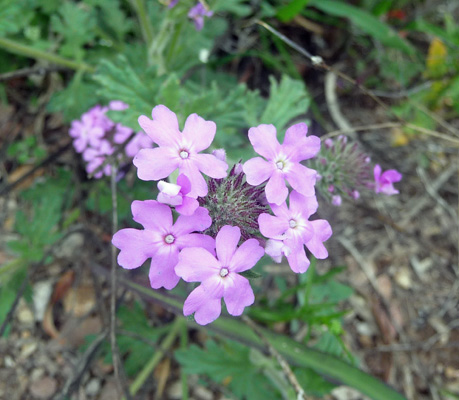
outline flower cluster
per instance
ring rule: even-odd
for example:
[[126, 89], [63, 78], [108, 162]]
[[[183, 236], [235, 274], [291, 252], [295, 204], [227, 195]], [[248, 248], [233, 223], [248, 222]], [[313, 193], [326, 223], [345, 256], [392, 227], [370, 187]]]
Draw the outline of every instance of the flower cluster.
[[382, 173], [381, 167], [377, 164], [372, 168], [370, 157], [361, 150], [358, 144], [349, 142], [346, 136], [340, 135], [335, 140], [331, 139], [326, 139], [317, 157], [310, 161], [310, 165], [317, 171], [319, 175], [317, 185], [319, 191], [323, 197], [335, 206], [341, 205], [343, 197], [357, 200], [362, 192], [371, 190], [378, 194], [392, 195], [399, 193], [392, 185], [401, 180], [402, 176], [397, 170], [389, 170]]
[[[109, 105], [104, 107], [97, 105], [82, 115], [81, 119], [73, 121], [70, 128], [69, 133], [73, 139], [73, 144], [76, 151], [82, 154], [88, 174], [92, 173], [103, 164], [107, 156], [112, 155], [115, 149], [115, 144], [122, 144], [133, 132], [131, 129], [113, 121], [105, 114], [110, 110], [119, 111], [125, 110], [129, 106], [120, 101], [111, 101]], [[152, 147], [152, 142], [146, 134], [142, 132], [138, 132], [134, 138], [127, 144], [124, 150], [124, 158], [131, 159], [135, 156], [140, 149], [146, 147]], [[106, 164], [103, 169], [97, 172], [93, 177], [100, 178], [104, 175], [110, 176], [111, 172], [110, 164]], [[123, 155], [119, 155], [120, 161], [123, 162]]]
[[[134, 201], [132, 205], [133, 219], [145, 229], [122, 229], [114, 235], [112, 243], [121, 250], [118, 259], [120, 266], [129, 269], [140, 267], [147, 259], [151, 259], [149, 276], [152, 288], [172, 289], [181, 280], [201, 283], [190, 294], [184, 303], [184, 315], [194, 314], [196, 322], [203, 325], [213, 321], [220, 315], [222, 298], [230, 315], [241, 315], [244, 308], [254, 303], [254, 293], [244, 273], [253, 268], [265, 253], [278, 262], [284, 254], [294, 272], [305, 272], [309, 264], [305, 248], [318, 258], [326, 258], [328, 254], [323, 244], [331, 235], [331, 227], [326, 220], [309, 221], [310, 216], [318, 210], [314, 187], [317, 172], [300, 164], [315, 156], [321, 147], [319, 138], [307, 135], [307, 125], [297, 124], [287, 129], [282, 146], [278, 141], [274, 125], [262, 125], [249, 129], [249, 140], [260, 157], [253, 158], [244, 164], [236, 163], [228, 173], [225, 151], [220, 148], [211, 154], [203, 152], [210, 147], [216, 132], [216, 124], [195, 114], [188, 116], [181, 132], [176, 114], [161, 104], [153, 109], [151, 119], [146, 116], [139, 117], [139, 124], [157, 147], [140, 150], [133, 161], [140, 179], [158, 181], [158, 200]], [[178, 177], [175, 183], [165, 180], [177, 169]], [[174, 224], [172, 207], [178, 216]]]
[[[194, 22], [196, 30], [199, 31], [203, 29], [204, 23], [204, 17], [213, 17], [213, 11], [207, 9], [205, 5], [199, 1], [190, 9], [187, 15], [190, 19]], [[173, 0], [169, 2], [168, 7], [172, 8], [176, 6], [179, 0]]]

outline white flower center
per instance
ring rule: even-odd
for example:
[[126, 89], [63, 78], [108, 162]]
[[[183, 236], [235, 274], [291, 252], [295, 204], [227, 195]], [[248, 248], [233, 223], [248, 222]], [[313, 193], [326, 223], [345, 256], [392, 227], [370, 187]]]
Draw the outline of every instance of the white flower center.
[[285, 166], [284, 162], [280, 161], [279, 161], [275, 163], [277, 164], [276, 165], [279, 170], [283, 170], [284, 166]]
[[172, 244], [175, 240], [174, 236], [170, 234], [168, 234], [164, 239], [167, 244]]
[[185, 150], [181, 150], [179, 154], [182, 159], [187, 159], [189, 157], [189, 153]]
[[226, 277], [229, 273], [229, 272], [228, 268], [224, 267], [222, 268], [221, 268], [220, 272], [220, 276], [222, 277]]
[[289, 225], [291, 229], [292, 227], [292, 229], [297, 227], [297, 223], [296, 220], [292, 219], [290, 220], [289, 221]]

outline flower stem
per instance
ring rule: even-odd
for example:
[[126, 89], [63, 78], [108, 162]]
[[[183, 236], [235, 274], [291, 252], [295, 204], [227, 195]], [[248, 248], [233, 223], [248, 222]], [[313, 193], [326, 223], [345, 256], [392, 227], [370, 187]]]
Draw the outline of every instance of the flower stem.
[[148, 15], [144, 0], [132, 0], [133, 7], [138, 17], [141, 29], [142, 35], [147, 46], [149, 48], [153, 40], [153, 33], [152, 29], [151, 24], [148, 18]]
[[173, 344], [181, 328], [186, 327], [185, 319], [181, 317], [177, 317], [174, 322], [168, 334], [161, 344], [158, 350], [154, 352], [152, 357], [140, 372], [130, 387], [130, 392], [132, 396], [135, 396], [136, 394], [151, 374], [164, 355], [169, 349]]
[[0, 47], [10, 52], [26, 57], [48, 61], [53, 64], [60, 65], [67, 68], [76, 70], [80, 70], [90, 72], [94, 72], [95, 68], [85, 63], [67, 59], [58, 55], [39, 50], [30, 46], [24, 45], [16, 42], [16, 41], [5, 38], [0, 38]]

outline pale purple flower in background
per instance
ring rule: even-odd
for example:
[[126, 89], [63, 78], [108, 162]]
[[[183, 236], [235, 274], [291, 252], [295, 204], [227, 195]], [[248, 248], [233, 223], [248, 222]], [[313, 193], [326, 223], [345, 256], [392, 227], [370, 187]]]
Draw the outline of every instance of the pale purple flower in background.
[[179, 0], [171, 0], [168, 5], [168, 8], [172, 8], [175, 7]]
[[331, 201], [332, 205], [337, 206], [341, 206], [342, 202], [342, 197], [339, 195], [335, 195], [331, 197], [333, 198], [332, 199]]
[[159, 181], [158, 184], [159, 193], [157, 199], [161, 203], [173, 206], [178, 213], [184, 215], [192, 215], [199, 206], [198, 201], [194, 198], [187, 196], [191, 190], [191, 184], [188, 178], [181, 173], [177, 179], [177, 184], [174, 184], [163, 181]]
[[204, 196], [208, 193], [207, 183], [200, 172], [214, 178], [225, 178], [228, 165], [211, 154], [200, 154], [200, 152], [208, 148], [214, 139], [217, 125], [212, 121], [207, 121], [196, 114], [191, 114], [186, 120], [183, 132], [180, 132], [176, 114], [163, 105], [158, 105], [152, 111], [152, 120], [145, 116], [139, 116], [139, 124], [147, 134], [159, 147], [152, 149], [141, 149], [134, 159], [134, 164], [138, 169], [138, 177], [143, 180], [158, 180], [168, 177], [175, 169], [179, 168], [179, 173], [187, 176], [191, 183], [191, 197]]
[[315, 136], [307, 136], [307, 124], [299, 123], [288, 128], [282, 146], [278, 141], [276, 135], [276, 128], [272, 125], [263, 124], [249, 130], [249, 139], [256, 152], [266, 158], [257, 157], [249, 160], [244, 164], [243, 168], [248, 184], [256, 186], [268, 180], [266, 187], [266, 195], [268, 202], [280, 205], [285, 201], [288, 195], [288, 191], [285, 180], [291, 185], [293, 189], [305, 196], [310, 196], [315, 194], [316, 171], [308, 168], [300, 164], [301, 161], [314, 157], [320, 149], [320, 139]]
[[134, 132], [131, 128], [124, 126], [119, 123], [115, 125], [115, 128], [113, 138], [114, 143], [118, 144], [122, 144], [123, 142], [129, 138], [129, 136]]
[[353, 190], [351, 194], [352, 198], [355, 200], [359, 199], [360, 197], [360, 192], [357, 190]]
[[[86, 168], [87, 174], [92, 174], [99, 166], [103, 164], [107, 156], [113, 154], [114, 150], [113, 146], [106, 140], [102, 140], [98, 148], [87, 147], [83, 154], [83, 160], [87, 162]], [[98, 179], [104, 175], [109, 176], [111, 175], [111, 169], [110, 164], [107, 164], [93, 176]]]
[[309, 266], [310, 262], [306, 256], [304, 245], [317, 259], [323, 259], [328, 257], [328, 253], [323, 243], [331, 236], [332, 232], [330, 225], [326, 220], [321, 220], [309, 221], [309, 217], [317, 211], [318, 205], [317, 200], [315, 196], [304, 196], [293, 190], [290, 196], [290, 205], [289, 209], [285, 203], [279, 206], [271, 203], [271, 207], [275, 215], [261, 214], [258, 219], [260, 231], [265, 237], [283, 242], [283, 246], [275, 243], [270, 243], [270, 247], [268, 251], [275, 256], [274, 260], [280, 256], [285, 255], [293, 272], [301, 273], [305, 272]]
[[205, 325], [217, 319], [221, 313], [221, 299], [224, 299], [229, 314], [236, 316], [241, 315], [245, 307], [250, 306], [254, 301], [254, 294], [249, 282], [246, 278], [239, 274], [252, 268], [264, 254], [264, 250], [256, 239], [249, 239], [237, 247], [241, 236], [240, 228], [227, 225], [222, 227], [216, 237], [216, 257], [207, 250], [201, 247], [183, 249], [179, 256], [179, 262], [175, 268], [175, 272], [183, 279], [188, 282], [201, 282], [201, 285], [192, 291], [184, 303], [184, 316], [195, 314], [195, 319], [198, 324]]
[[209, 10], [207, 10], [201, 2], [198, 2], [195, 6], [190, 9], [188, 13], [188, 17], [193, 20], [196, 30], [198, 31], [202, 30], [202, 29], [204, 25], [204, 16], [209, 17], [213, 16], [213, 12]]
[[140, 267], [147, 259], [151, 258], [151, 264], [149, 274], [151, 287], [155, 289], [162, 287], [170, 290], [176, 286], [180, 278], [176, 274], [174, 269], [179, 259], [179, 252], [186, 247], [200, 247], [212, 253], [215, 247], [215, 240], [209, 236], [191, 232], [202, 231], [209, 227], [212, 222], [207, 210], [202, 207], [196, 210], [193, 216], [179, 216], [174, 225], [170, 207], [153, 200], [133, 201], [131, 208], [134, 220], [143, 226], [144, 230], [128, 228], [120, 230], [113, 236], [112, 244], [121, 250], [118, 256], [118, 262], [123, 268], [131, 269]]
[[117, 111], [121, 111], [125, 110], [129, 108], [129, 105], [119, 100], [114, 100], [109, 103], [108, 108], [111, 110]]
[[134, 137], [126, 146], [125, 151], [126, 155], [130, 158], [134, 158], [141, 149], [148, 148], [152, 148], [153, 146], [153, 142], [143, 131], [137, 133]]
[[94, 117], [92, 113], [89, 112], [82, 115], [81, 120], [76, 120], [72, 121], [71, 127], [69, 131], [70, 136], [74, 138], [73, 144], [75, 149], [78, 153], [81, 153], [90, 145], [94, 147], [98, 147], [102, 138], [105, 133], [103, 129], [95, 124]]
[[402, 174], [394, 169], [389, 170], [382, 172], [380, 165], [376, 164], [374, 168], [374, 180], [375, 188], [374, 186], [375, 193], [382, 193], [388, 195], [392, 195], [397, 194], [400, 192], [394, 188], [393, 183], [398, 182], [402, 179]]

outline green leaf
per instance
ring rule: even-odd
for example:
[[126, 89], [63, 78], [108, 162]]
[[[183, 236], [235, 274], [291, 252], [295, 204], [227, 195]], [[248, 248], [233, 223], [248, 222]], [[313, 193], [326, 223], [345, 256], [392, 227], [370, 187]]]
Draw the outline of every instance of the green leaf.
[[261, 115], [259, 123], [272, 124], [277, 127], [279, 141], [282, 142], [285, 134], [284, 130], [289, 122], [295, 118], [307, 112], [310, 104], [310, 97], [307, 92], [303, 82], [292, 79], [284, 74], [279, 84], [274, 77], [270, 76], [270, 83], [271, 83], [269, 100], [263, 114]]
[[244, 4], [246, 0], [234, 0], [230, 1], [224, 0], [218, 0], [212, 8], [216, 12], [228, 12], [233, 14], [239, 17], [244, 17], [250, 14], [252, 10], [250, 5]]
[[301, 12], [304, 7], [308, 4], [310, 0], [294, 0], [279, 9], [277, 13], [277, 17], [283, 22], [288, 22]]
[[322, 397], [331, 392], [336, 386], [336, 385], [332, 383], [325, 379], [313, 370], [314, 369], [307, 368], [294, 368], [293, 370], [297, 378], [301, 383], [306, 392], [307, 393], [313, 396], [318, 396]]
[[160, 85], [167, 77], [157, 78], [150, 75], [140, 76], [133, 68], [125, 57], [120, 55], [116, 59], [114, 63], [107, 60], [102, 60], [93, 79], [100, 84], [100, 88], [98, 92], [107, 102], [113, 100], [120, 100], [129, 105], [129, 109], [122, 113], [113, 113], [109, 116], [115, 118], [113, 120], [138, 131], [138, 125], [137, 120], [140, 115], [150, 115], [152, 109], [156, 104], [155, 98]]
[[62, 36], [64, 40], [64, 44], [60, 47], [59, 52], [63, 56], [81, 60], [84, 54], [83, 45], [92, 41], [95, 37], [96, 20], [93, 8], [85, 7], [83, 3], [75, 3], [64, 1], [58, 11], [58, 15], [51, 15], [51, 27], [54, 31]]
[[0, 0], [0, 37], [9, 34], [15, 34], [27, 26], [34, 15], [34, 9], [33, 11], [34, 2], [31, 0]]
[[347, 18], [356, 26], [377, 40], [389, 47], [395, 48], [410, 55], [416, 54], [415, 48], [409, 43], [398, 35], [391, 27], [364, 10], [343, 2], [334, 0], [314, 0], [309, 4], [326, 13], [334, 16]]
[[225, 342], [218, 344], [214, 341], [210, 340], [206, 342], [206, 350], [202, 349], [195, 345], [190, 346], [188, 349], [179, 350], [175, 352], [175, 356], [186, 373], [191, 374], [205, 374], [215, 381], [219, 383], [229, 382], [229, 386], [235, 395], [241, 399], [252, 399], [257, 400], [281, 398], [275, 392], [268, 379], [263, 375], [261, 367], [253, 364], [251, 354], [251, 349], [232, 341]]

